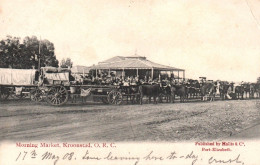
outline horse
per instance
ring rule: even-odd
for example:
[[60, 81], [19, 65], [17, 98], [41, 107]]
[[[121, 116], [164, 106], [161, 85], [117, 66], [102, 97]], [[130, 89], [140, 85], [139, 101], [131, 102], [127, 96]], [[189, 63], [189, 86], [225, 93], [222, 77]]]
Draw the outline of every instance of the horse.
[[196, 99], [200, 93], [200, 84], [198, 80], [194, 80], [193, 85], [193, 86], [195, 90], [195, 93]]
[[237, 99], [241, 99], [239, 98], [244, 99], [244, 87], [240, 85], [241, 86], [236, 86], [235, 88], [235, 92]]
[[255, 87], [255, 89], [256, 97], [259, 98], [260, 96], [260, 83], [256, 83], [254, 87]]
[[250, 84], [248, 83], [244, 83], [246, 84], [242, 84], [242, 85], [244, 89], [245, 94], [245, 98], [247, 98], [247, 94], [249, 94], [249, 99], [251, 94], [250, 91], [251, 93], [250, 88]]
[[190, 98], [189, 97], [191, 98], [192, 97], [194, 92], [194, 87], [193, 89], [191, 82], [193, 81], [191, 80], [187, 80], [189, 81], [185, 84], [186, 90], [186, 98]]
[[159, 97], [160, 87], [160, 85], [158, 84], [152, 84], [148, 85], [141, 85], [139, 86], [140, 100], [140, 104], [144, 103], [143, 102], [143, 97], [145, 96], [149, 97], [149, 104], [151, 101], [151, 97], [155, 98], [154, 99], [154, 104], [157, 104], [157, 97]]
[[221, 99], [224, 100], [226, 99], [228, 93], [229, 87], [230, 89], [230, 84], [226, 81], [220, 81], [219, 90]]
[[201, 100], [205, 101], [207, 100], [207, 96], [209, 96], [210, 100], [210, 101], [214, 101], [215, 97], [216, 89], [215, 85], [212, 83], [205, 83], [201, 85]]
[[255, 90], [255, 85], [256, 84], [252, 83], [250, 85], [250, 95], [248, 95], [252, 98], [254, 98]]

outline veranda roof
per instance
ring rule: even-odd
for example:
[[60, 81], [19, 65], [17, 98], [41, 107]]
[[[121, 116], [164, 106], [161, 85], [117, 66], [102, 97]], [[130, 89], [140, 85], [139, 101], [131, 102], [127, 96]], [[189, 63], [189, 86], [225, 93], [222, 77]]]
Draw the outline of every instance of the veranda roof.
[[[169, 66], [158, 64], [148, 60], [145, 58], [142, 59], [138, 58], [128, 58], [126, 57], [121, 59], [117, 57], [116, 59], [118, 59], [116, 62], [116, 60], [113, 62], [109, 62], [112, 60], [106, 60], [106, 62], [102, 62], [97, 65], [92, 66], [91, 69], [129, 69], [156, 69], [162, 71], [184, 71], [184, 69], [181, 69]], [[114, 59], [116, 58], [111, 58]]]

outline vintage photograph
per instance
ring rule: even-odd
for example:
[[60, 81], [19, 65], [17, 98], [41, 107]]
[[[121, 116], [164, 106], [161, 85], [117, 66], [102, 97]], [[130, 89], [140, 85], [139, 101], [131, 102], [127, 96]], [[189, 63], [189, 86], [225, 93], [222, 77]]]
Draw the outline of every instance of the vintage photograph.
[[[260, 140], [260, 0], [232, 0], [228, 1], [220, 0], [216, 1], [204, 0], [102, 0], [97, 1], [89, 0], [16, 0], [12, 1], [0, 0], [0, 144], [7, 142], [19, 147], [32, 146], [35, 141], [46, 147], [60, 143], [72, 142], [76, 144], [80, 142], [86, 142], [140, 143], [188, 143], [201, 142], [194, 145], [211, 145], [207, 142], [228, 140], [230, 145], [239, 140]], [[238, 161], [238, 155], [236, 163], [244, 164]], [[14, 160], [20, 158], [15, 155]]]

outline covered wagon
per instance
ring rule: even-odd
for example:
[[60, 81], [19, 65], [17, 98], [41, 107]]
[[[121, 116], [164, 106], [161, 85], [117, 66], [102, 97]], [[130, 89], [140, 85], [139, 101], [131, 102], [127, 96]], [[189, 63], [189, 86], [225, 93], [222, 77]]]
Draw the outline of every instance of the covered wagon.
[[16, 69], [4, 68], [0, 68], [0, 99], [2, 100], [7, 99], [11, 94], [11, 96], [20, 98], [26, 96], [26, 94], [29, 94], [31, 89], [35, 88], [37, 83], [37, 79], [38, 73], [37, 75], [37, 70], [33, 69]]

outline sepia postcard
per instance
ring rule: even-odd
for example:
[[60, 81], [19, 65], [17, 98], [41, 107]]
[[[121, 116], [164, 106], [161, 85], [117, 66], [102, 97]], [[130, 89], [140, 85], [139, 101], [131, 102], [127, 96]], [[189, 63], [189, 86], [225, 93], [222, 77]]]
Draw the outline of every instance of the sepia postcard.
[[260, 165], [260, 142], [260, 0], [95, 0], [0, 0], [0, 165], [87, 165], [203, 165]]

